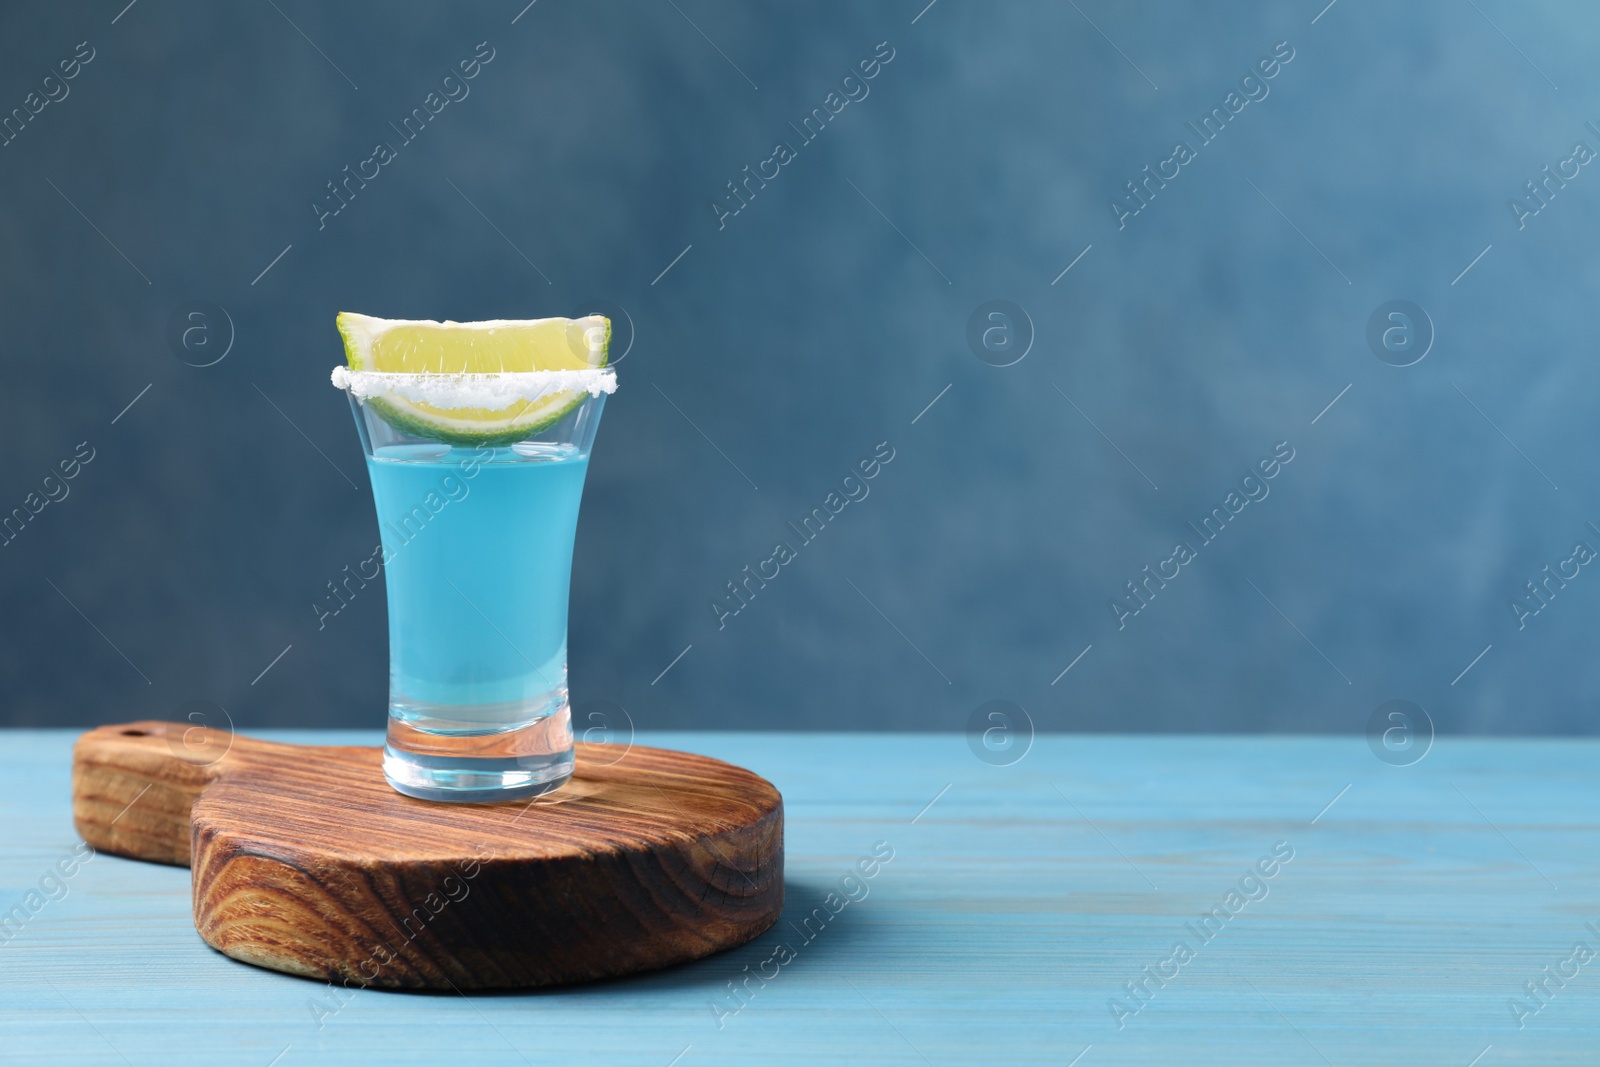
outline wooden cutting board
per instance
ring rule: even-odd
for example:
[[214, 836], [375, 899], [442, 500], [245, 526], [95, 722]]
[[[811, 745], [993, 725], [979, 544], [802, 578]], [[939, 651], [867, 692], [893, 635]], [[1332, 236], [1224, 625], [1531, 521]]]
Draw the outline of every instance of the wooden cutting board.
[[288, 745], [175, 723], [143, 722], [94, 729], [77, 739], [73, 760], [73, 811], [78, 833], [97, 850], [192, 868], [194, 925], [205, 942], [233, 958], [270, 969], [344, 984], [406, 989], [473, 989], [545, 986], [611, 977], [692, 960], [745, 943], [773, 925], [783, 904], [783, 808], [778, 790], [752, 772], [706, 757], [667, 750], [578, 744], [575, 775], [565, 787], [544, 797], [496, 804], [438, 804], [399, 795], [383, 780], [380, 748]]

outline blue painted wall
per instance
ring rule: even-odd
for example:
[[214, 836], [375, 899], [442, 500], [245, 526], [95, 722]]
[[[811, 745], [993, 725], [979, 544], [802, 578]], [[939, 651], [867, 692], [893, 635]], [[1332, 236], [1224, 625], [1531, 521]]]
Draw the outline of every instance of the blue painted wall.
[[[641, 727], [958, 729], [984, 700], [1013, 699], [1044, 729], [1357, 731], [1386, 699], [1417, 701], [1444, 732], [1593, 732], [1600, 576], [1574, 544], [1600, 547], [1594, 344], [1600, 173], [1574, 145], [1600, 151], [1600, 17], [1580, 3], [1040, 3], [599, 3], [213, 4], [109, 1], [0, 9], [0, 109], [22, 108], [0, 150], [0, 506], [50, 501], [0, 551], [0, 722], [61, 725], [174, 714], [187, 700], [215, 701], [240, 725], [379, 725], [387, 686], [382, 589], [368, 588], [319, 630], [314, 603], [377, 539], [347, 404], [330, 385], [336, 311], [465, 319], [625, 308], [635, 333], [595, 451], [575, 563], [571, 643], [576, 698], [620, 704]], [[177, 359], [168, 320], [195, 299], [226, 309], [233, 346], [208, 368]], [[735, 615], [725, 585], [783, 541], [796, 556]], [[395, 155], [335, 214], [326, 188], [382, 141]], [[1398, 353], [1368, 343], [1368, 319], [1389, 300], [1411, 300], [1431, 321], [1380, 322]], [[856, 495], [809, 545], [786, 526], [848, 489]], [[1023, 308], [1033, 336], [1025, 357], [1023, 319], [971, 321], [993, 299]], [[409, 143], [393, 127], [433, 94], [437, 112]], [[1231, 518], [1209, 543], [1190, 527], [1218, 507]], [[861, 484], [842, 480], [875, 452], [893, 457]]]

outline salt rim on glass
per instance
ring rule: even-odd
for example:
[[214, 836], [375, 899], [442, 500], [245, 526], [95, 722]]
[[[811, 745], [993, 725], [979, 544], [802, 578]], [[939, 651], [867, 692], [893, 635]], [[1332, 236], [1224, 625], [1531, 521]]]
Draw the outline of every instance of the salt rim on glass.
[[440, 409], [475, 408], [489, 410], [502, 410], [520, 402], [536, 401], [555, 393], [586, 391], [591, 396], [614, 393], [618, 385], [615, 371], [608, 367], [575, 369], [485, 373], [392, 372], [353, 370], [345, 366], [335, 366], [331, 374], [332, 384], [361, 400], [393, 396], [415, 403], [425, 403]]

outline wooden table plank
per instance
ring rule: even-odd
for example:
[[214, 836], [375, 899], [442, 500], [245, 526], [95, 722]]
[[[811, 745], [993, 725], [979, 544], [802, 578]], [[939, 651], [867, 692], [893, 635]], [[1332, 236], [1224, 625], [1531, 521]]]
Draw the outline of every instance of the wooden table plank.
[[[582, 988], [466, 997], [342, 991], [237, 964], [206, 948], [191, 928], [188, 871], [96, 856], [0, 948], [0, 1062], [299, 1064], [317, 1062], [609, 1063], [689, 1067], [706, 1063], [1067, 1064], [1158, 1064], [1413, 1065], [1592, 1064], [1600, 1060], [1600, 956], [1577, 970], [1519, 1030], [1508, 1002], [1567, 959], [1578, 941], [1599, 952], [1600, 860], [1600, 741], [1441, 739], [1419, 765], [1397, 769], [1376, 761], [1362, 739], [1219, 737], [1042, 737], [1014, 767], [980, 764], [960, 736], [724, 734], [641, 734], [640, 743], [683, 748], [739, 763], [772, 780], [785, 794], [788, 839], [786, 920], [751, 945], [685, 968]], [[0, 912], [14, 907], [75, 844], [68, 804], [69, 731], [8, 731], [0, 758]], [[1281, 841], [1295, 854], [1207, 944], [1188, 930]], [[895, 853], [808, 942], [796, 928], [878, 841]], [[1123, 987], [1169, 957], [1180, 939], [1195, 952], [1119, 1030], [1108, 1002], [1136, 1003]], [[790, 957], [736, 1011], [727, 985], [763, 968], [785, 940]], [[371, 734], [272, 733], [300, 742], [372, 743]]]

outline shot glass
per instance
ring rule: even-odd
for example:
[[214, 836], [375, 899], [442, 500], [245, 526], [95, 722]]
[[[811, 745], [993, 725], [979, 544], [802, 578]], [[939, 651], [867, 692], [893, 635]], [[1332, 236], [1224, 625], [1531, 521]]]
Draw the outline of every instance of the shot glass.
[[[567, 626], [571, 568], [579, 508], [591, 447], [606, 397], [616, 382], [611, 370], [441, 377], [449, 408], [491, 409], [500, 400], [522, 405], [560, 388], [572, 393], [574, 406], [555, 423], [521, 439], [470, 439], [470, 433], [441, 434], [400, 417], [385, 399], [399, 395], [441, 409], [428, 375], [340, 371], [334, 381], [347, 389], [364, 451], [379, 525], [387, 595], [390, 688], [383, 771], [393, 789], [431, 801], [486, 802], [537, 795], [560, 787], [573, 773], [573, 745], [567, 672]], [[588, 392], [571, 383], [589, 376]]]

